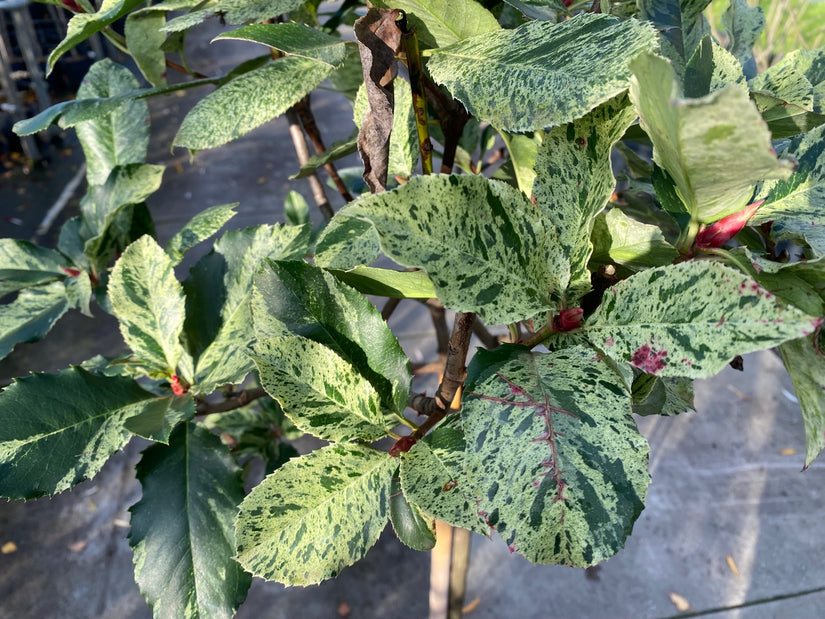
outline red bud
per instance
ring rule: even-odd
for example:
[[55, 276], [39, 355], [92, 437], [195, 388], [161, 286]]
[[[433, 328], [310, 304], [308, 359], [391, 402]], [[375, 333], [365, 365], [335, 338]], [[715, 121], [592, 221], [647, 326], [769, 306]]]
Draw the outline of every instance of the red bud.
[[177, 374], [173, 374], [170, 378], [170, 382], [171, 388], [173, 392], [176, 396], [184, 395], [188, 390], [189, 386], [184, 383]]
[[392, 457], [399, 457], [401, 452], [408, 452], [412, 448], [416, 441], [409, 435], [401, 438], [393, 445], [388, 454]]
[[556, 331], [561, 332], [567, 332], [577, 328], [581, 325], [583, 317], [583, 308], [572, 308], [562, 310], [553, 318], [553, 325]]
[[78, 277], [81, 273], [80, 269], [69, 267], [64, 267], [60, 266], [61, 270], [71, 277]]
[[67, 8], [76, 13], [85, 13], [85, 10], [74, 0], [60, 0], [63, 6]]
[[744, 209], [740, 211], [702, 228], [697, 235], [694, 243], [696, 248], [701, 249], [717, 248], [722, 246], [735, 236], [746, 224], [760, 206], [764, 203], [764, 199], [755, 202], [749, 205]]

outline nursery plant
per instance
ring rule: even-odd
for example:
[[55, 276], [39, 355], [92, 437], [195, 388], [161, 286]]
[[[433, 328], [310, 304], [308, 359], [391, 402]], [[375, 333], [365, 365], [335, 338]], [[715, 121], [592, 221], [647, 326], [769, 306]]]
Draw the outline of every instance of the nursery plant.
[[[645, 505], [649, 448], [632, 415], [676, 415], [692, 408], [692, 380], [714, 375], [745, 353], [777, 347], [796, 389], [805, 426], [808, 466], [825, 446], [825, 362], [820, 334], [825, 303], [825, 48], [790, 52], [759, 75], [751, 48], [765, 25], [762, 9], [732, 0], [722, 16], [725, 46], [713, 36], [704, 13], [710, 0], [486, 0], [347, 0], [328, 6], [313, 0], [102, 0], [61, 0], [71, 15], [66, 38], [50, 53], [48, 67], [91, 34], [100, 33], [132, 58], [141, 75], [106, 58], [92, 66], [74, 98], [15, 125], [22, 136], [57, 125], [75, 130], [87, 158], [87, 190], [77, 217], [65, 223], [55, 250], [12, 239], [0, 239], [0, 355], [44, 336], [66, 311], [115, 315], [128, 350], [116, 358], [93, 358], [56, 373], [19, 377], [0, 394], [0, 495], [16, 500], [53, 495], [90, 478], [136, 435], [153, 442], [136, 466], [143, 496], [130, 510], [136, 582], [157, 617], [231, 616], [243, 601], [253, 575], [291, 585], [317, 584], [362, 558], [390, 520], [399, 539], [418, 551], [434, 547], [434, 519], [487, 536], [496, 533], [529, 561], [585, 567], [617, 554]], [[234, 204], [205, 207], [163, 247], [156, 241], [146, 201], [162, 182], [163, 168], [146, 162], [149, 122], [146, 98], [197, 87], [205, 94], [183, 120], [171, 146], [195, 152], [222, 146], [282, 114], [306, 133], [318, 153], [308, 158], [305, 141], [295, 141], [303, 164], [295, 177], [309, 177], [325, 224], [313, 227], [305, 200], [293, 192], [285, 204], [286, 221], [219, 233], [234, 215]], [[454, 311], [453, 330], [439, 338], [443, 376], [435, 393], [412, 393], [413, 368], [385, 321], [399, 301]], [[211, 45], [235, 38], [260, 43], [262, 54], [222, 75], [201, 75], [186, 68], [186, 34], [215, 18], [229, 26]], [[353, 103], [352, 138], [326, 147], [313, 119], [310, 93], [319, 87], [344, 93]], [[212, 246], [180, 282], [174, 271], [188, 251], [204, 241]], [[300, 456], [289, 442], [305, 432], [330, 444]], [[250, 461], [263, 458], [268, 475], [245, 494]], [[334, 214], [319, 178], [326, 175], [346, 203]], [[336, 160], [358, 150], [363, 166], [337, 171]], [[469, 354], [472, 333], [484, 344]]]

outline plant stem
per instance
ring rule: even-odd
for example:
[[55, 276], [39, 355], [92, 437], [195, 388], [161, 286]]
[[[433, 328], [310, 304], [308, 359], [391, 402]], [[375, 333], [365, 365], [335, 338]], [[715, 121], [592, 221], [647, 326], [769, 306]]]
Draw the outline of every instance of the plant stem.
[[267, 392], [262, 387], [258, 387], [241, 391], [226, 398], [221, 402], [212, 403], [205, 401], [199, 402], [196, 409], [196, 415], [202, 416], [214, 413], [228, 412], [246, 405], [257, 399], [267, 396]]
[[551, 316], [544, 326], [520, 343], [529, 348], [532, 348], [538, 345], [553, 333], [557, 332]]
[[183, 66], [178, 64], [167, 58], [165, 61], [167, 67], [179, 72], [190, 76], [199, 79], [207, 79], [207, 76], [198, 72], [191, 71], [191, 70]]
[[[294, 108], [290, 108], [286, 113], [286, 117], [288, 121], [290, 134], [297, 157], [301, 166], [306, 164], [309, 158], [309, 154], [304, 133], [300, 121], [298, 114]], [[327, 198], [322, 185], [316, 173], [312, 172], [308, 179], [314, 199], [319, 209], [327, 221], [331, 220], [334, 213]]]

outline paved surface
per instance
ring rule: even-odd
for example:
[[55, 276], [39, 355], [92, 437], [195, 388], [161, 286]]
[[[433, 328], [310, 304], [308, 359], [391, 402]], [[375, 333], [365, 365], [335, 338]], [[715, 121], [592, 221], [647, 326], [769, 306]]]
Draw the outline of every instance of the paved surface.
[[[508, 551], [502, 541], [474, 538], [467, 599], [475, 607], [468, 616], [479, 618], [657, 618], [679, 614], [670, 595], [679, 594], [696, 610], [722, 609], [757, 602], [745, 608], [708, 613], [717, 619], [818, 618], [825, 614], [825, 463], [817, 463], [801, 474], [804, 445], [803, 428], [790, 383], [776, 355], [765, 353], [746, 357], [744, 373], [727, 370], [714, 380], [698, 382], [697, 403], [700, 414], [638, 420], [650, 443], [653, 480], [647, 505], [624, 552], [589, 572], [554, 566], [534, 566]], [[17, 551], [0, 555], [0, 618], [134, 619], [152, 616], [132, 579], [131, 551], [126, 540], [130, 505], [140, 497], [132, 468], [145, 444], [136, 441], [109, 462], [96, 478], [54, 498], [22, 503], [0, 503], [0, 546], [13, 541]], [[286, 178], [298, 168], [282, 120], [271, 123], [226, 148], [200, 153], [192, 164], [184, 152], [168, 152], [177, 119], [195, 102], [191, 95], [152, 102], [153, 142], [149, 162], [169, 164], [163, 188], [150, 199], [161, 243], [203, 207], [241, 200], [240, 213], [229, 225], [237, 227], [280, 220], [285, 191], [295, 186], [309, 197], [304, 181], [291, 185]], [[336, 580], [308, 589], [290, 589], [256, 580], [238, 618], [337, 617], [347, 604], [353, 618], [426, 617], [429, 556], [403, 548], [387, 530], [377, 546]], [[22, 346], [0, 365], [0, 379], [23, 375], [29, 370], [54, 371], [98, 353], [114, 354], [123, 344], [112, 320], [101, 315], [96, 322], [76, 314], [65, 318], [43, 343]], [[41, 174], [28, 184], [3, 178], [0, 217], [25, 213], [26, 225], [2, 225], [1, 235], [26, 237], [78, 164], [69, 154], [52, 160], [52, 176]], [[431, 324], [416, 302], [405, 302], [390, 321], [414, 362], [433, 358]], [[350, 126], [334, 122], [349, 113], [345, 101], [330, 96], [315, 102], [318, 119], [330, 142], [348, 134]], [[242, 44], [222, 41], [194, 62], [196, 69], [213, 74], [234, 64], [225, 46]], [[21, 212], [18, 188], [36, 195]]]

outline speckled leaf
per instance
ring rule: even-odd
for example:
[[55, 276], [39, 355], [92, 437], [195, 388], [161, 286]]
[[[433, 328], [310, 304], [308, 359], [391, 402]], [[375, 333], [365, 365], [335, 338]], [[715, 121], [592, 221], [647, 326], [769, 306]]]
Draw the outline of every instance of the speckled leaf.
[[415, 550], [424, 551], [430, 550], [434, 547], [436, 542], [433, 519], [423, 515], [418, 507], [408, 501], [402, 489], [398, 469], [397, 469], [391, 480], [389, 518], [396, 535], [403, 544]]
[[517, 134], [511, 134], [501, 131], [500, 135], [506, 146], [510, 156], [509, 160], [513, 167], [517, 184], [520, 190], [527, 196], [531, 196], [536, 175], [535, 168], [538, 147], [541, 141], [539, 137]]
[[339, 444], [328, 446], [289, 462], [269, 476], [248, 495], [241, 505], [241, 511], [236, 521], [237, 559], [246, 570], [256, 576], [290, 585], [307, 586], [337, 576], [341, 570], [362, 558], [378, 539], [387, 522], [390, 484], [392, 473], [397, 462], [385, 453], [362, 445]]
[[787, 178], [792, 170], [778, 161], [771, 147], [770, 132], [746, 93], [740, 87], [730, 86], [701, 99], [684, 100], [678, 98], [678, 88], [672, 68], [665, 59], [645, 54], [630, 63], [635, 76], [631, 81], [630, 95], [639, 114], [641, 123], [654, 145], [653, 158], [674, 180], [676, 191], [693, 218], [703, 223], [710, 223], [740, 210], [750, 201], [756, 181], [768, 178]]
[[235, 25], [251, 22], [259, 22], [275, 18], [282, 14], [299, 9], [307, 0], [220, 0], [205, 8], [193, 11], [169, 21], [164, 29], [169, 32], [177, 32], [189, 29], [213, 16], [220, 15], [224, 23]]
[[57, 281], [45, 285], [23, 289], [12, 302], [0, 306], [0, 359], [5, 358], [18, 343], [39, 341], [51, 330], [55, 322], [70, 308], [64, 283]]
[[750, 274], [765, 288], [784, 301], [812, 316], [825, 316], [825, 258], [816, 260], [781, 263], [765, 259], [756, 255], [744, 248], [738, 248], [732, 253], [744, 255], [754, 268]]
[[217, 147], [241, 136], [284, 113], [318, 85], [333, 69], [330, 65], [305, 58], [293, 56], [279, 59], [235, 78], [200, 100], [184, 119], [172, 145], [188, 148], [193, 151]]
[[114, 313], [120, 323], [120, 329], [125, 341], [139, 359], [150, 368], [168, 374], [176, 373], [176, 369], [184, 353], [180, 340], [185, 312], [183, 291], [173, 272], [174, 264], [160, 246], [149, 236], [145, 236], [129, 246], [115, 265], [110, 278], [108, 290]]
[[364, 294], [398, 298], [412, 298], [429, 299], [437, 296], [434, 286], [424, 271], [400, 271], [363, 266], [359, 266], [349, 270], [329, 270], [335, 277]]
[[561, 0], [505, 0], [506, 3], [512, 6], [528, 17], [535, 19], [557, 21], [558, 19], [559, 11], [567, 12], [567, 8]]
[[353, 366], [328, 348], [304, 337], [289, 335], [255, 342], [252, 356], [260, 375], [261, 384], [273, 398], [278, 400], [286, 414], [299, 429], [329, 441], [345, 441], [359, 438], [371, 441], [384, 437], [398, 422], [398, 418], [382, 405], [379, 393]]
[[489, 528], [478, 512], [476, 500], [472, 494], [464, 469], [465, 442], [460, 416], [454, 415], [401, 456], [401, 482], [406, 496], [426, 513], [453, 526], [461, 527], [483, 535], [489, 535]]
[[360, 265], [369, 265], [376, 261], [381, 253], [380, 240], [374, 226], [370, 222], [353, 217], [349, 217], [339, 211], [327, 225], [318, 240], [315, 249], [315, 265], [330, 269], [348, 270]]
[[825, 124], [808, 133], [792, 139], [786, 151], [797, 163], [796, 170], [787, 181], [766, 181], [759, 189], [755, 199], [766, 199], [764, 203], [752, 218], [750, 223], [757, 225], [772, 221], [771, 236], [776, 241], [789, 240], [808, 247], [813, 258], [825, 256]]
[[805, 429], [806, 445], [805, 467], [807, 468], [819, 455], [825, 447], [825, 388], [825, 359], [820, 352], [816, 350], [813, 339], [816, 335], [783, 343], [779, 348], [784, 364], [792, 379], [801, 410]]
[[594, 226], [592, 241], [595, 248], [593, 258], [598, 263], [614, 262], [634, 271], [673, 263], [678, 254], [676, 250], [666, 239], [658, 226], [642, 223], [629, 217], [615, 207], [604, 214], [599, 215]]
[[221, 227], [236, 214], [235, 208], [240, 204], [236, 203], [214, 206], [199, 212], [178, 231], [166, 245], [166, 251], [175, 263], [179, 263], [190, 249], [219, 231]]
[[702, 37], [710, 33], [710, 26], [702, 13], [712, 0], [637, 0], [638, 12], [638, 18], [651, 21], [661, 33], [662, 41], [662, 51], [673, 63], [677, 73], [681, 76], [687, 61], [692, 56]]
[[166, 33], [160, 30], [165, 26], [166, 16], [164, 12], [150, 9], [130, 13], [125, 22], [124, 32], [127, 47], [139, 69], [148, 82], [154, 86], [161, 86], [166, 84], [166, 55], [162, 48], [162, 46], [166, 39]]
[[143, 404], [154, 399], [154, 395], [142, 389], [131, 378], [96, 376], [76, 366], [54, 375], [36, 373], [17, 380], [0, 394], [0, 417], [4, 421], [0, 426], [0, 495], [10, 498], [25, 499], [59, 493], [96, 474], [111, 455], [124, 447], [131, 435], [122, 425], [125, 420], [142, 411]]
[[347, 54], [346, 44], [339, 38], [302, 24], [294, 23], [278, 23], [274, 24], [254, 24], [218, 35], [215, 40], [222, 39], [232, 39], [256, 42], [288, 54], [316, 60], [337, 67], [343, 63]]
[[134, 552], [135, 578], [144, 597], [153, 610], [155, 617], [174, 617], [183, 619], [210, 618], [230, 619], [245, 598], [252, 579], [234, 559], [235, 537], [233, 522], [244, 495], [242, 482], [234, 460], [218, 438], [199, 426], [187, 423], [179, 427], [172, 435], [169, 445], [155, 445], [145, 450], [136, 468], [142, 488], [142, 498], [131, 509], [131, 528], [128, 540]]
[[495, 17], [477, 1], [473, 0], [376, 0], [371, 3], [378, 7], [400, 9], [407, 13], [410, 25], [415, 28], [422, 49], [443, 47], [474, 36], [498, 30], [500, 27]]
[[695, 412], [694, 405], [693, 380], [682, 377], [663, 377], [645, 373], [640, 370], [635, 370], [636, 374], [632, 387], [632, 413], [642, 416], [656, 415], [669, 416], [676, 415], [686, 412]]
[[154, 398], [146, 402], [142, 411], [125, 421], [124, 427], [132, 433], [148, 440], [168, 444], [171, 432], [179, 422], [192, 420], [196, 412], [194, 398], [190, 393], [180, 396], [163, 396]]
[[478, 509], [490, 526], [496, 529], [513, 552], [523, 554], [530, 562], [559, 564], [583, 567], [608, 559], [621, 549], [643, 507], [649, 480], [647, 443], [637, 430], [630, 414], [630, 397], [620, 377], [589, 348], [573, 347], [549, 354], [532, 353], [524, 347], [505, 345], [494, 351], [479, 351], [470, 364], [461, 414], [468, 447], [465, 462], [468, 479], [478, 501]]
[[699, 46], [686, 65], [684, 79], [684, 96], [688, 98], [700, 98], [731, 85], [737, 85], [748, 93], [748, 87], [742, 67], [736, 57], [716, 43], [708, 34], [702, 40]]
[[745, 75], [749, 80], [757, 74], [757, 68], [752, 49], [765, 26], [765, 17], [762, 8], [758, 6], [750, 6], [747, 0], [731, 0], [728, 8], [722, 16], [722, 24], [728, 34], [730, 40], [729, 50], [736, 58], [742, 66]]
[[196, 385], [207, 394], [220, 386], [240, 382], [255, 367], [244, 350], [255, 340], [249, 305], [254, 277], [266, 259], [301, 260], [308, 250], [311, 226], [278, 226], [259, 226], [228, 232], [215, 243], [214, 250], [199, 262], [185, 284], [187, 299], [187, 317], [185, 327], [190, 349], [196, 356]]
[[[107, 115], [77, 124], [76, 131], [87, 160], [87, 179], [90, 185], [102, 185], [116, 166], [134, 163], [142, 163], [146, 158], [149, 134], [149, 111], [145, 101], [132, 99], [122, 103]], [[92, 99], [113, 97], [138, 90], [140, 85], [128, 69], [105, 58], [91, 66], [77, 92], [77, 99]], [[83, 16], [77, 14], [72, 21]]]
[[70, 265], [62, 255], [53, 250], [37, 246], [27, 241], [17, 239], [3, 238], [0, 242], [0, 297], [6, 294], [20, 289], [45, 283], [66, 277], [67, 273], [63, 268]]
[[590, 290], [590, 275], [587, 264], [593, 249], [590, 238], [595, 216], [605, 207], [615, 188], [610, 158], [613, 147], [635, 119], [636, 113], [624, 94], [605, 103], [575, 122], [555, 128], [544, 136], [536, 158], [536, 178], [533, 188], [533, 196], [548, 225], [556, 228], [561, 247], [570, 267], [560, 274], [562, 285], [569, 288], [568, 297], [571, 302]]
[[665, 376], [710, 377], [721, 371], [734, 356], [772, 347], [810, 333], [820, 324], [820, 319], [811, 317], [792, 307], [783, 308], [774, 296], [752, 279], [733, 269], [711, 261], [681, 263], [640, 272], [607, 290], [601, 307], [587, 320], [584, 330], [591, 342], [617, 361], [630, 364], [649, 373]]
[[528, 318], [554, 307], [552, 295], [559, 292], [559, 276], [566, 266], [566, 258], [547, 223], [535, 217], [535, 208], [520, 191], [506, 184], [474, 175], [451, 176], [432, 175], [417, 177], [395, 190], [359, 199], [339, 212], [343, 215], [371, 220], [377, 230], [384, 253], [403, 266], [423, 268], [432, 280], [440, 300], [451, 309], [476, 313], [489, 324], [500, 324]]
[[251, 305], [257, 338], [262, 340], [277, 336], [292, 334], [310, 339], [332, 350], [372, 384], [381, 397], [384, 405], [401, 414], [406, 406], [412, 377], [410, 373], [406, 356], [378, 310], [360, 293], [319, 268], [303, 262], [269, 261], [255, 279]]
[[501, 131], [519, 132], [542, 129], [570, 122], [627, 89], [630, 72], [626, 63], [638, 54], [655, 49], [655, 33], [648, 25], [633, 21], [619, 21], [609, 16], [586, 13], [559, 24], [540, 21], [529, 22], [514, 30], [503, 30], [470, 39], [435, 51], [427, 66], [435, 81], [444, 85], [479, 119], [488, 121]]
[[144, 0], [103, 0], [97, 12], [91, 13], [79, 13], [72, 16], [68, 23], [66, 36], [52, 51], [47, 60], [47, 76], [50, 74], [59, 58], [68, 51], [88, 38], [124, 16], [128, 13], [142, 4]]

